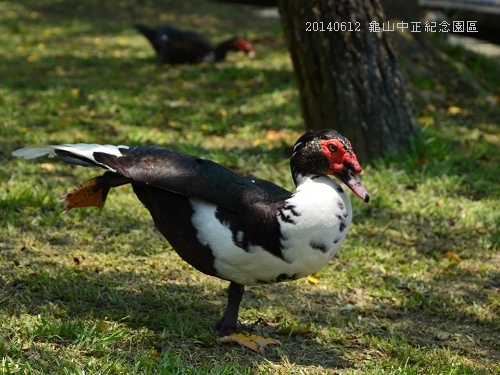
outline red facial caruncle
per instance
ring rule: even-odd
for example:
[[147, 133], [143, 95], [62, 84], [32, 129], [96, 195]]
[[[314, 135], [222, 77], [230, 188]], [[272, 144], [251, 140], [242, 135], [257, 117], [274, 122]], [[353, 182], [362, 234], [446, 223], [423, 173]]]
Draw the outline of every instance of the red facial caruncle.
[[320, 141], [321, 150], [330, 163], [330, 168], [328, 173], [333, 175], [345, 183], [353, 192], [355, 194], [364, 201], [368, 202], [370, 198], [359, 178], [358, 174], [362, 172], [362, 169], [352, 149], [350, 142], [346, 139], [343, 140], [335, 138]]
[[239, 38], [235, 40], [234, 44], [236, 48], [240, 51], [246, 52], [249, 57], [254, 57], [254, 53], [252, 45], [245, 39], [243, 38]]
[[330, 162], [331, 170], [332, 174], [336, 172], [342, 172], [346, 166], [351, 165], [355, 173], [361, 173], [362, 169], [358, 161], [356, 156], [353, 151], [350, 142], [347, 140], [345, 140], [347, 143], [342, 142], [341, 140], [333, 138], [335, 139], [321, 140], [321, 147], [324, 154]]

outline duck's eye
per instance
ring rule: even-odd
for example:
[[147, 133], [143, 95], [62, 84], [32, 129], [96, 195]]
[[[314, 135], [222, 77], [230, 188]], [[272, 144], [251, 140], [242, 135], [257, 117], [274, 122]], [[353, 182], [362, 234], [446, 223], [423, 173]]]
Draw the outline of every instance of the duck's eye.
[[336, 152], [337, 150], [337, 146], [335, 144], [331, 143], [328, 146], [328, 150], [331, 152]]

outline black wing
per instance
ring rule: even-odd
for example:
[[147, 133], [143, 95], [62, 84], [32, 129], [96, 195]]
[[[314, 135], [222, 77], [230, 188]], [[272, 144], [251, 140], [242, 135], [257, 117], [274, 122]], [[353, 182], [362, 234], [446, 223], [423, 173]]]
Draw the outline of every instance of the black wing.
[[201, 200], [235, 212], [244, 213], [256, 204], [269, 204], [289, 198], [292, 193], [268, 181], [257, 179], [253, 180], [240, 175], [217, 163], [168, 149], [153, 146], [149, 147], [136, 147], [119, 149], [123, 155], [119, 157], [103, 153], [93, 153], [96, 161], [110, 167], [119, 174], [131, 179], [136, 183], [166, 190]]
[[159, 47], [157, 51], [162, 61], [166, 63], [176, 64], [179, 63], [195, 63], [203, 61], [206, 55], [214, 51], [214, 47], [206, 37], [195, 32], [180, 30], [168, 25], [164, 25], [158, 28], [157, 43]]

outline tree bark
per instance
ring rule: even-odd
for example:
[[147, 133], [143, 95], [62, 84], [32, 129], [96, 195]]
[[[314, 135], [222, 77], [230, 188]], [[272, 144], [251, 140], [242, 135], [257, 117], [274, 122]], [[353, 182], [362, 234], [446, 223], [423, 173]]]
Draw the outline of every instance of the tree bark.
[[378, 0], [279, 0], [278, 5], [280, 10], [284, 32], [288, 43], [299, 87], [303, 117], [308, 129], [334, 128], [350, 139], [359, 159], [365, 162], [384, 155], [404, 150], [418, 130], [414, 117], [412, 99], [406, 87], [406, 82], [398, 67], [396, 57], [389, 43], [386, 32], [372, 32], [369, 28], [370, 22], [375, 21], [381, 28], [384, 21], [383, 10]]

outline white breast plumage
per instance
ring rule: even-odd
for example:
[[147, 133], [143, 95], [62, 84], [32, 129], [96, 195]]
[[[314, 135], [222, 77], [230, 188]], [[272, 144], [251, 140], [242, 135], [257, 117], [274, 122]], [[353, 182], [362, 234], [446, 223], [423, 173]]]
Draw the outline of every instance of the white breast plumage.
[[284, 258], [293, 265], [297, 265], [301, 269], [300, 277], [306, 276], [319, 270], [329, 261], [338, 250], [346, 237], [348, 229], [352, 220], [352, 211], [350, 199], [339, 184], [325, 176], [312, 179], [308, 179], [301, 184], [294, 195], [288, 200], [284, 210], [288, 215], [278, 215], [283, 237], [282, 241]]
[[[215, 258], [214, 266], [220, 277], [231, 280], [243, 285], [249, 285], [288, 279], [297, 279], [318, 271], [329, 261], [338, 249], [345, 237], [352, 218], [351, 204], [347, 195], [338, 184], [327, 177], [320, 177], [301, 184], [292, 197], [286, 201], [285, 207], [276, 214], [281, 228], [282, 240], [282, 258], [277, 257], [260, 246], [251, 245], [245, 250], [235, 245], [230, 228], [217, 219], [215, 206], [196, 200], [191, 200], [191, 205], [194, 211], [192, 222], [197, 231], [197, 240], [210, 247]], [[236, 235], [243, 236], [243, 232]]]

